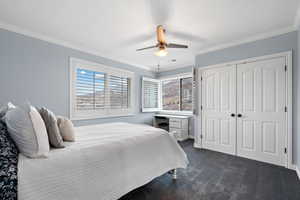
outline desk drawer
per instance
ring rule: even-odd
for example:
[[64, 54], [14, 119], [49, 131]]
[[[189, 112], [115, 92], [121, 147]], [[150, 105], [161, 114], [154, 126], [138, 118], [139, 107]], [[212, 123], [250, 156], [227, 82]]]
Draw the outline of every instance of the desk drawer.
[[174, 128], [170, 128], [169, 132], [174, 134], [175, 138], [178, 139], [182, 137], [182, 130], [180, 129]]
[[178, 129], [182, 128], [182, 124], [180, 119], [172, 118], [170, 118], [169, 123], [169, 127], [172, 128], [180, 128]]
[[174, 136], [176, 139], [181, 141], [188, 138], [188, 136], [187, 132], [181, 129], [174, 128], [170, 128], [169, 132], [174, 134]]

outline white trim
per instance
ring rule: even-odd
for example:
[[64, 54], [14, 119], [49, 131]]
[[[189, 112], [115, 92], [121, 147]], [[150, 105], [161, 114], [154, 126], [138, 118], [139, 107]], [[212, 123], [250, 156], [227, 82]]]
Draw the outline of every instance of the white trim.
[[297, 165], [293, 164], [292, 164], [289, 169], [294, 170], [296, 170]]
[[260, 34], [255, 35], [251, 37], [245, 38], [247, 39], [238, 40], [226, 43], [221, 44], [216, 46], [205, 49], [202, 50], [196, 53], [196, 55], [202, 54], [219, 50], [225, 49], [231, 47], [237, 46], [243, 44], [252, 42], [256, 41], [270, 38], [276, 36], [282, 35], [287, 33], [292, 32], [297, 30], [294, 26], [290, 26], [283, 29], [278, 30], [270, 32], [267, 32]]
[[195, 141], [193, 147], [195, 148], [202, 149], [202, 146], [200, 145]]
[[117, 60], [114, 58], [102, 52], [99, 52], [99, 50], [94, 49], [72, 44], [71, 42], [67, 42], [62, 40], [47, 36], [47, 35], [27, 30], [23, 28], [13, 25], [5, 23], [0, 21], [0, 28], [13, 32], [27, 36], [44, 41], [58, 45], [76, 50], [93, 55], [102, 57], [108, 59], [126, 64], [149, 71], [155, 71], [150, 67], [144, 66], [139, 64], [128, 61], [123, 59], [119, 59]]
[[[134, 76], [134, 72], [106, 66], [101, 64], [71, 57], [70, 56], [69, 63], [70, 82], [69, 89], [69, 100], [70, 104], [69, 111], [69, 115], [70, 119], [75, 120], [83, 120], [101, 118], [115, 117], [126, 116], [130, 116], [134, 115], [135, 111], [134, 107], [135, 103], [135, 91], [133, 87], [135, 77]], [[76, 70], [77, 68], [81, 68], [85, 69], [99, 72], [103, 72], [107, 75], [112, 75], [125, 77], [130, 78], [129, 89], [129, 104], [130, 104], [128, 108], [114, 109], [107, 108], [105, 107], [102, 111], [98, 110], [79, 112], [74, 109], [75, 103], [75, 94], [76, 94], [75, 90]], [[109, 95], [108, 88], [109, 87], [105, 87], [105, 93]], [[104, 84], [108, 84], [108, 80], [106, 80]], [[109, 100], [109, 97], [105, 98]]]
[[159, 104], [159, 108], [157, 109], [144, 109], [143, 100], [144, 96], [143, 95], [144, 91], [143, 82], [142, 83], [142, 112], [157, 112], [165, 114], [172, 114], [188, 116], [193, 116], [193, 111], [189, 111], [171, 110], [162, 110], [162, 81], [169, 80], [178, 79], [194, 77], [192, 72], [190, 73], [183, 73], [172, 75], [166, 76], [156, 79], [154, 79], [143, 77], [142, 82], [145, 78], [145, 80], [155, 81], [153, 82], [159, 82], [159, 94], [158, 92], [159, 98], [158, 96]]
[[201, 110], [202, 102], [202, 79], [201, 81], [202, 74], [202, 70], [199, 69], [201, 68], [198, 68], [196, 74], [197, 72], [197, 83], [198, 89], [197, 93], [198, 97], [197, 96], [198, 101], [199, 101], [197, 106], [198, 111], [198, 115], [197, 115], [195, 120], [197, 124], [195, 127], [198, 129], [194, 131], [195, 133], [195, 138], [196, 138], [195, 142], [197, 142], [199, 148], [202, 148], [202, 137], [201, 139], [202, 131], [202, 108]]
[[294, 22], [294, 28], [298, 29], [298, 28], [300, 25], [300, 5], [299, 3], [298, 7]]
[[[189, 67], [193, 67], [195, 65], [194, 61], [192, 62], [188, 62], [180, 63], [179, 65], [169, 66], [164, 67], [162, 66], [159, 71], [158, 74], [161, 72], [165, 72], [172, 71], [176, 69], [186, 68]], [[196, 55], [194, 52], [193, 54], [194, 58]]]
[[295, 170], [299, 180], [300, 180], [300, 171], [298, 167], [299, 166], [295, 166]]
[[[77, 45], [72, 44], [71, 42], [67, 42], [62, 40], [47, 36], [46, 34], [42, 34], [32, 31], [28, 30], [24, 28], [3, 22], [0, 21], [0, 28], [27, 36], [48, 42], [62, 46], [80, 51], [94, 55], [102, 57], [126, 64], [149, 71], [155, 72], [156, 69], [152, 67], [148, 67], [122, 59], [118, 60], [102, 52], [102, 53], [97, 50]], [[268, 38], [280, 35], [291, 32], [296, 31], [297, 29], [296, 25], [275, 31], [258, 34], [248, 38], [218, 45], [204, 49], [198, 52], [195, 52], [194, 55], [202, 54], [214, 51], [219, 50], [238, 45], [251, 42]], [[177, 65], [164, 68], [162, 66], [161, 71], [169, 71], [175, 69], [183, 68], [181, 63], [181, 66]], [[186, 65], [191, 65], [191, 62], [186, 62]], [[296, 20], [298, 17], [295, 20], [295, 25], [300, 20]]]
[[[198, 73], [200, 74], [203, 70], [220, 67], [235, 65], [243, 64], [258, 61], [263, 60], [280, 57], [285, 57], [286, 59], [287, 71], [286, 75], [287, 77], [286, 79], [287, 83], [287, 92], [286, 96], [287, 100], [286, 99], [288, 109], [287, 114], [287, 130], [286, 143], [286, 147], [288, 148], [286, 161], [285, 166], [286, 167], [290, 169], [293, 169], [292, 159], [293, 151], [293, 144], [292, 137], [293, 139], [292, 118], [292, 109], [293, 111], [292, 104], [293, 95], [292, 86], [292, 67], [293, 69], [292, 62], [292, 50], [290, 51], [275, 54], [267, 55], [256, 57], [249, 58], [241, 60], [238, 60], [230, 62], [207, 66], [202, 67], [198, 67]], [[201, 116], [199, 112], [198, 120], [198, 124], [200, 120], [201, 122]], [[198, 138], [199, 139], [197, 146], [201, 146], [201, 142], [199, 145], [200, 140], [202, 139]], [[200, 136], [199, 135], [196, 137], [200, 137]], [[198, 129], [200, 128], [202, 127], [198, 127]], [[201, 93], [197, 94], [200, 95]], [[201, 92], [201, 90], [198, 91]]]
[[198, 66], [197, 68], [198, 70], [202, 70], [214, 68], [227, 66], [243, 64], [258, 61], [263, 60], [280, 57], [289, 57], [287, 56], [292, 55], [292, 50], [288, 51], [274, 54], [270, 54], [261, 56], [253, 57], [240, 60], [230, 61], [231, 62], [220, 63], [212, 65], [204, 66]]
[[[160, 110], [161, 108], [161, 85], [160, 80], [156, 79], [149, 78], [145, 77], [142, 77], [142, 101], [141, 99], [142, 103], [142, 112], [156, 112]], [[157, 93], [158, 97], [157, 96], [158, 103], [158, 107], [156, 108], [144, 108], [144, 81], [148, 81], [158, 83], [158, 95]]]
[[190, 139], [194, 139], [194, 136], [189, 134], [188, 137]]
[[[236, 40], [229, 42], [222, 43], [211, 47], [205, 48], [197, 52], [193, 53], [195, 56], [207, 53], [232, 47], [240, 45], [257, 41], [281, 35], [295, 31], [297, 31], [298, 27], [299, 25], [300, 27], [300, 7], [297, 14], [295, 18], [295, 22], [293, 26], [291, 26], [281, 29], [269, 32], [266, 32], [254, 35], [253, 36], [238, 40]], [[162, 67], [160, 70], [161, 72], [170, 71], [186, 67], [188, 65], [193, 65], [193, 64], [186, 62], [186, 63], [178, 65], [166, 67]], [[184, 67], [181, 66], [184, 65]]]
[[[191, 73], [183, 73], [177, 74], [166, 76], [164, 76], [160, 78], [159, 79], [161, 83], [161, 94], [162, 96], [162, 82], [164, 81], [180, 79], [187, 78], [193, 78], [193, 72], [189, 72]], [[186, 115], [191, 116], [193, 115], [193, 111], [189, 111], [173, 110], [163, 110], [163, 106], [161, 106], [161, 110], [159, 112], [167, 114], [167, 113], [171, 114]], [[179, 86], [179, 90], [181, 91], [181, 89]], [[162, 101], [162, 97], [161, 96], [161, 101]], [[181, 95], [180, 93], [180, 97], [181, 99]], [[160, 103], [162, 104], [162, 102]]]
[[[291, 26], [281, 29], [269, 32], [266, 32], [254, 35], [253, 36], [238, 40], [236, 40], [229, 42], [222, 43], [211, 47], [205, 48], [197, 52], [193, 53], [195, 56], [207, 53], [232, 47], [240, 45], [257, 41], [281, 35], [295, 31], [297, 31], [298, 27], [300, 24], [300, 7], [298, 13], [296, 18], [295, 16], [295, 25]], [[193, 65], [193, 64], [186, 62], [186, 63], [178, 65], [166, 67], [162, 67], [160, 70], [161, 72], [170, 71], [177, 69], [186, 67], [188, 65]], [[181, 66], [184, 65], [184, 67]]]
[[158, 80], [162, 81], [176, 79], [186, 78], [191, 77], [193, 76], [193, 72], [191, 71], [192, 72], [180, 73], [172, 75], [163, 76], [158, 78]]
[[290, 51], [282, 54], [282, 56], [285, 56], [286, 58], [287, 71], [286, 76], [286, 83], [287, 87], [286, 96], [287, 107], [288, 109], [286, 114], [287, 116], [287, 136], [286, 147], [288, 148], [287, 157], [287, 168], [291, 168], [293, 164], [292, 165], [293, 149], [293, 126], [292, 122], [293, 116], [293, 95], [292, 97], [293, 91], [293, 70], [292, 55], [292, 51]]
[[191, 111], [179, 111], [165, 110], [159, 110], [159, 113], [164, 114], [180, 115], [187, 116], [193, 116], [193, 112]]

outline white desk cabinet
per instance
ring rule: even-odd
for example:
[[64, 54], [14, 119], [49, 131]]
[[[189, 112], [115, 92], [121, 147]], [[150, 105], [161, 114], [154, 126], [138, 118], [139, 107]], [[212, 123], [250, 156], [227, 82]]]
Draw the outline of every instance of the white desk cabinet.
[[[179, 141], [181, 141], [185, 140], [189, 138], [189, 116], [185, 116], [167, 115], [155, 115], [155, 117], [163, 117], [167, 119], [168, 119], [169, 132], [174, 134], [175, 138]], [[156, 121], [155, 124], [157, 124]]]

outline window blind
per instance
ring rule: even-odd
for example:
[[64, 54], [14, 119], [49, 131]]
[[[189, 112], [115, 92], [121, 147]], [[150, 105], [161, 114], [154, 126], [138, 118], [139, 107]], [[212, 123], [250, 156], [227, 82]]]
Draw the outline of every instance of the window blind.
[[142, 106], [143, 112], [149, 112], [158, 111], [160, 106], [159, 100], [160, 101], [159, 97], [160, 91], [160, 81], [155, 79], [151, 79], [149, 78], [143, 77], [142, 83], [143, 93], [143, 100], [142, 98], [143, 104], [143, 108]]
[[144, 108], [157, 108], [158, 106], [158, 93], [159, 83], [151, 81], [144, 80]]
[[113, 109], [117, 109], [128, 108], [129, 106], [129, 98], [128, 100], [129, 94], [129, 79], [127, 78], [116, 76], [110, 76], [109, 80], [110, 98], [110, 108]]
[[97, 72], [79, 68], [76, 72], [76, 108], [79, 110], [88, 110], [103, 109], [105, 105], [105, 74], [100, 72]]

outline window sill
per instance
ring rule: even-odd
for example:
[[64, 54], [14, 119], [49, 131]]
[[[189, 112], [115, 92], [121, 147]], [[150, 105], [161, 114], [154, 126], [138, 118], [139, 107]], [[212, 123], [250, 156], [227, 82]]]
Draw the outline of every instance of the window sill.
[[154, 113], [160, 111], [157, 109], [142, 109], [142, 113], [152, 113], [150, 112]]
[[83, 116], [71, 117], [71, 120], [76, 121], [85, 120], [89, 120], [104, 119], [112, 118], [123, 117], [129, 117], [137, 115], [135, 114], [121, 114], [119, 115], [114, 115], [98, 116]]
[[193, 112], [189, 111], [191, 112], [187, 111], [171, 111], [161, 110], [157, 113], [168, 114], [182, 115], [185, 116], [193, 116]]

